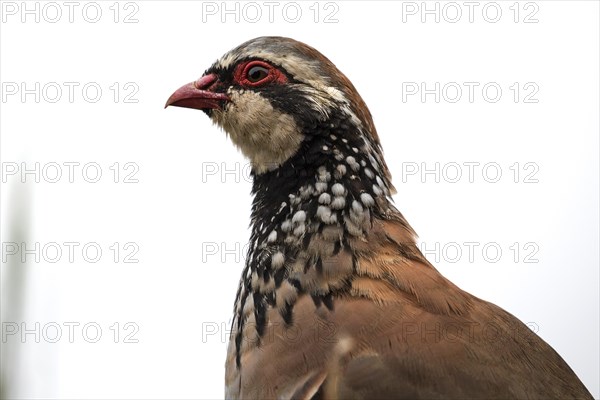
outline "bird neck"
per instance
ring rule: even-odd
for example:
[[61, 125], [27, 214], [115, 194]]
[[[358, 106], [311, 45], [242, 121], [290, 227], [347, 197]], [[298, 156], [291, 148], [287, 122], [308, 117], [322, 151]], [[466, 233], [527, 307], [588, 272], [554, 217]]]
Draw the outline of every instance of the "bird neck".
[[[315, 303], [329, 305], [336, 293], [347, 289], [348, 275], [336, 274], [336, 268], [344, 269], [345, 274], [352, 273], [354, 261], [350, 241], [366, 240], [375, 218], [383, 218], [395, 210], [390, 202], [390, 184], [386, 176], [381, 154], [373, 152], [374, 146], [363, 140], [343, 139], [341, 135], [329, 134], [308, 137], [297, 154], [275, 170], [254, 176], [253, 189], [254, 199], [252, 208], [250, 245], [236, 300], [233, 329], [236, 333], [236, 357], [239, 366], [244, 326], [252, 326], [260, 338], [267, 323], [268, 309], [276, 308], [286, 324], [292, 323], [293, 308], [296, 298], [303, 293], [311, 294]], [[344, 256], [344, 261], [331, 261]]]
[[[253, 189], [254, 198], [251, 219], [252, 230], [251, 249], [256, 250], [255, 256], [262, 250], [272, 253], [278, 249], [293, 250], [306, 248], [307, 244], [317, 233], [321, 233], [326, 228], [335, 228], [339, 231], [341, 243], [345, 237], [365, 238], [374, 218], [386, 215], [390, 209], [390, 183], [381, 164], [382, 156], [374, 147], [363, 140], [353, 141], [331, 134], [308, 137], [297, 154], [275, 170], [254, 176]], [[257, 267], [249, 257], [250, 268]]]

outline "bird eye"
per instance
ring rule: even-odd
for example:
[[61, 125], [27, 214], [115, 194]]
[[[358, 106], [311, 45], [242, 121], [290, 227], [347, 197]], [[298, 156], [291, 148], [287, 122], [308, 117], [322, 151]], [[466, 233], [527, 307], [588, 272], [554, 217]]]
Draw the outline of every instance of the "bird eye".
[[282, 84], [288, 81], [286, 76], [279, 68], [261, 60], [250, 60], [252, 61], [243, 62], [237, 65], [234, 71], [234, 81], [243, 87], [252, 88], [259, 88], [273, 82], [278, 84]]
[[266, 68], [261, 66], [253, 66], [248, 70], [247, 77], [248, 81], [252, 83], [256, 83], [268, 77], [270, 71]]

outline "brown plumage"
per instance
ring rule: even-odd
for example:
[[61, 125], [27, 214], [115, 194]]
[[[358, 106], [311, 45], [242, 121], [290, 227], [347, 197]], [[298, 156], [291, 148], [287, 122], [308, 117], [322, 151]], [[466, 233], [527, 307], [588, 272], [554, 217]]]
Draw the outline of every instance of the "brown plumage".
[[352, 399], [422, 399], [593, 398], [563, 359], [547, 344], [509, 312], [464, 292], [443, 277], [423, 256], [416, 245], [416, 235], [399, 211], [390, 202], [394, 191], [370, 112], [352, 84], [330, 61], [313, 48], [288, 38], [263, 37], [250, 40], [227, 53], [205, 72], [202, 78], [177, 90], [166, 104], [201, 109], [223, 128], [252, 163], [254, 176], [251, 245], [235, 302], [232, 335], [226, 362], [226, 398]]

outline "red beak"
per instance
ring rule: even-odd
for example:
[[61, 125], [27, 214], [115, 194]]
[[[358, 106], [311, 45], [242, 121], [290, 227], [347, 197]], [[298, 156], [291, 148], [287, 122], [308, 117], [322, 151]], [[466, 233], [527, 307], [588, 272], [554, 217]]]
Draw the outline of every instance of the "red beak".
[[224, 93], [218, 93], [210, 90], [217, 80], [216, 74], [210, 74], [200, 78], [196, 81], [185, 85], [178, 89], [170, 96], [165, 105], [165, 108], [169, 106], [174, 106], [198, 109], [211, 109], [222, 108], [224, 101], [230, 101], [229, 97]]

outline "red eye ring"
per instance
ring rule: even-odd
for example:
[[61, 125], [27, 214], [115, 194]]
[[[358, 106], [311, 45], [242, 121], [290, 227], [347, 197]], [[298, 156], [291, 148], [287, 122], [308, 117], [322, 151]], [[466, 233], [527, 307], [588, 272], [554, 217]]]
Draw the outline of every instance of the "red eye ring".
[[258, 87], [263, 86], [274, 81], [278, 83], [283, 83], [287, 82], [287, 77], [280, 70], [266, 62], [259, 60], [253, 60], [242, 64], [237, 67], [235, 73], [234, 72], [235, 79], [240, 85], [248, 87]]

